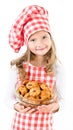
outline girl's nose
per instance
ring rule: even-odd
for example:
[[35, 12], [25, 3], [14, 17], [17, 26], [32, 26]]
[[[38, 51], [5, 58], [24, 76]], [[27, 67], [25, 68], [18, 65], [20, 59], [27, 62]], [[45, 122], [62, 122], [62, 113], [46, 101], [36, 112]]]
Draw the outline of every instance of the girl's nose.
[[37, 43], [38, 46], [41, 46], [42, 44], [42, 40], [38, 40]]

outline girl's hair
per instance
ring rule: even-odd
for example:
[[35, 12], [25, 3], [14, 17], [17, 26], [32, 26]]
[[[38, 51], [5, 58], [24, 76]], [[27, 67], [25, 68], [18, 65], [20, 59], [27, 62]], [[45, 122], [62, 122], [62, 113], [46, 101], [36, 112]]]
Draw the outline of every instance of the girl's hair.
[[[27, 67], [29, 63], [32, 59], [33, 61], [35, 57], [35, 53], [34, 55], [27, 47], [27, 49], [26, 53], [25, 53], [20, 57], [14, 60], [13, 60], [10, 62], [11, 66], [16, 65], [16, 66], [18, 70], [18, 72], [20, 76], [20, 77], [22, 81], [25, 77], [26, 76], [27, 76], [25, 69], [27, 68], [23, 68], [23, 63], [26, 62], [27, 62]], [[54, 73], [54, 63], [55, 63], [57, 58], [56, 53], [56, 49], [54, 41], [52, 36], [50, 35], [51, 40], [52, 44], [50, 49], [47, 53], [47, 54], [44, 55], [44, 57], [46, 61], [46, 72], [49, 76], [50, 75]]]

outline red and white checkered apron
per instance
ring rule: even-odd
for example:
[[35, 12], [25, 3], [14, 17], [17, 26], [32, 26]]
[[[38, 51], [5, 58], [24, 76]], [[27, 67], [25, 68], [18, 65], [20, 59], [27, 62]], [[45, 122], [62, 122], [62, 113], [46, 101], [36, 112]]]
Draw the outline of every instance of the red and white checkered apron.
[[[12, 127], [11, 130], [53, 130], [53, 118], [51, 113], [41, 113], [37, 112], [33, 114], [27, 114], [29, 113], [25, 114], [17, 112], [15, 112], [15, 115], [12, 123]], [[38, 81], [47, 83], [50, 87], [54, 87], [55, 83], [55, 77], [53, 76], [47, 76], [45, 70], [45, 68], [43, 67], [38, 67], [32, 66], [30, 63], [27, 69], [27, 79], [32, 80], [36, 80]], [[24, 64], [24, 67], [26, 67], [26, 64]]]

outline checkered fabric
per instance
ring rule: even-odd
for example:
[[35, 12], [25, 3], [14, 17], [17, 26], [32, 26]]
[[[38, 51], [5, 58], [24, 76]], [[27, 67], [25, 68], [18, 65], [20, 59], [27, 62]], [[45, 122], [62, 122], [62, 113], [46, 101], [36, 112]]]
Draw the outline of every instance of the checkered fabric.
[[22, 12], [20, 13], [12, 26], [12, 27], [9, 34], [9, 43], [10, 45], [14, 50], [15, 51], [19, 50], [17, 51], [21, 50], [20, 49], [23, 45], [28, 43], [28, 40], [31, 35], [38, 31], [39, 31], [43, 30], [49, 32], [50, 34], [50, 27], [48, 19], [48, 11], [42, 7], [41, 7], [37, 5], [31, 5], [33, 6], [29, 6], [22, 10]]
[[[53, 130], [53, 117], [51, 113], [39, 113], [39, 111], [33, 114], [27, 114], [29, 113], [25, 114], [17, 112], [16, 112], [12, 123], [12, 127], [11, 130]], [[45, 71], [45, 67], [36, 67], [30, 64], [29, 65], [27, 68], [27, 79], [32, 80], [34, 80], [47, 83], [51, 87], [53, 88], [55, 84], [55, 77], [53, 76], [47, 76]], [[24, 67], [26, 67], [26, 63], [25, 62]]]
[[27, 78], [28, 80], [39, 81], [45, 83], [52, 88], [55, 86], [55, 82], [56, 82], [55, 76], [51, 75], [53, 76], [48, 76], [46, 73], [46, 68], [44, 67], [38, 67], [34, 66], [31, 64], [30, 63], [28, 67], [27, 68], [27, 63], [25, 63], [24, 66], [26, 68]]
[[53, 130], [52, 126], [53, 122], [52, 115], [50, 114], [41, 113], [29, 114], [25, 114], [17, 112], [15, 113], [15, 117], [14, 117], [11, 130]]

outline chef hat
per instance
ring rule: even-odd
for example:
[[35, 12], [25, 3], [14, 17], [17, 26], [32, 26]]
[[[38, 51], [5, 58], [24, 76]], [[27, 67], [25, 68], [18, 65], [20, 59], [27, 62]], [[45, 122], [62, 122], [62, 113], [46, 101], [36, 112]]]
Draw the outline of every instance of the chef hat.
[[50, 34], [50, 27], [48, 19], [48, 11], [43, 7], [36, 5], [31, 5], [23, 9], [21, 13], [20, 13], [12, 26], [12, 27], [9, 34], [9, 43], [11, 47], [12, 48], [13, 48], [15, 52], [20, 50], [21, 47], [25, 44], [27, 45], [28, 44], [28, 40], [31, 35], [38, 31], [39, 31], [43, 30], [49, 32]]

